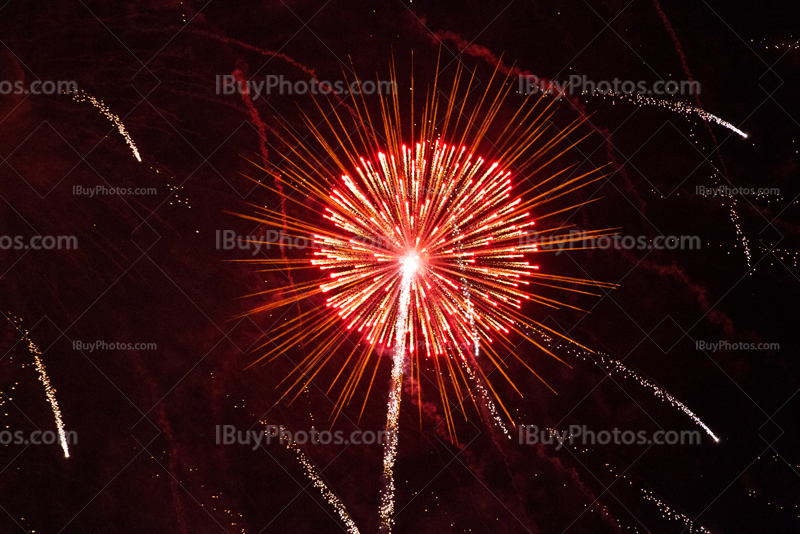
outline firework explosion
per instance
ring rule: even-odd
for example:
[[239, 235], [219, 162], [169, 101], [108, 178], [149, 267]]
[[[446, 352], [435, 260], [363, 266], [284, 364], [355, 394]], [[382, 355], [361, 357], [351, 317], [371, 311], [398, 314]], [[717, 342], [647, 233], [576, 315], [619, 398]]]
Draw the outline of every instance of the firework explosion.
[[[297, 343], [314, 347], [281, 383], [295, 398], [331, 360], [340, 368], [327, 392], [342, 380], [333, 420], [352, 399], [362, 378], [370, 377], [362, 413], [378, 369], [378, 348], [393, 353], [380, 513], [383, 529], [391, 529], [394, 497], [393, 468], [396, 456], [403, 376], [415, 374], [418, 383], [423, 362], [432, 364], [450, 437], [457, 438], [449, 394], [455, 396], [463, 413], [463, 399], [469, 396], [480, 413], [474, 390], [497, 423], [507, 432], [491, 398], [495, 398], [507, 417], [511, 419], [479, 360], [483, 360], [513, 387], [498, 346], [502, 346], [535, 375], [530, 365], [515, 353], [514, 334], [520, 335], [551, 356], [558, 358], [524, 333], [524, 327], [548, 328], [526, 317], [522, 307], [527, 300], [549, 308], [573, 307], [530, 290], [535, 285], [593, 294], [573, 286], [612, 287], [606, 284], [540, 272], [525, 256], [540, 250], [529, 238], [534, 222], [588, 203], [584, 202], [551, 212], [544, 205], [604, 177], [597, 169], [578, 174], [570, 167], [548, 170], [574, 145], [566, 140], [583, 122], [576, 120], [563, 130], [552, 132], [548, 125], [549, 104], [538, 110], [541, 98], [527, 98], [496, 138], [488, 135], [512, 85], [495, 74], [500, 90], [490, 83], [473, 109], [457, 97], [465, 84], [459, 71], [448, 95], [441, 99], [436, 81], [420, 117], [413, 115], [413, 78], [411, 113], [409, 136], [405, 136], [398, 97], [380, 98], [381, 130], [376, 128], [363, 98], [351, 116], [340, 115], [333, 105], [324, 131], [304, 117], [326, 158], [319, 158], [314, 148], [298, 141], [279, 169], [264, 169], [279, 177], [287, 194], [265, 185], [282, 198], [310, 208], [325, 225], [264, 208], [247, 217], [313, 243], [314, 252], [304, 258], [283, 260], [290, 269], [320, 269], [325, 278], [290, 287], [282, 287], [255, 294], [270, 301], [248, 313], [262, 312], [300, 302], [319, 294], [325, 296], [324, 306], [315, 307], [284, 323], [272, 338], [273, 347], [258, 360], [272, 360]], [[568, 242], [576, 237], [560, 233], [567, 227], [552, 226], [540, 230], [552, 242]], [[337, 353], [354, 332], [360, 339], [343, 362]], [[532, 184], [528, 191], [512, 194], [515, 180]], [[272, 264], [266, 270], [282, 270], [269, 260], [244, 260]], [[350, 122], [358, 134], [349, 133]], [[468, 95], [473, 82], [465, 83]], [[606, 229], [591, 234], [606, 235]]]

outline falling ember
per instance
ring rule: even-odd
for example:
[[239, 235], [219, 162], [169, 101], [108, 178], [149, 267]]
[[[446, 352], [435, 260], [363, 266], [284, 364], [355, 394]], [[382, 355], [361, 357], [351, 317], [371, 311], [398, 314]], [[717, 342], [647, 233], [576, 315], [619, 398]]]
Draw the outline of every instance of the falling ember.
[[23, 340], [27, 342], [30, 353], [33, 355], [36, 368], [39, 374], [39, 380], [43, 383], [48, 401], [51, 405], [58, 431], [59, 439], [62, 448], [64, 452], [65, 458], [69, 458], [69, 452], [66, 434], [65, 427], [55, 395], [56, 391], [52, 386], [41, 358], [42, 354], [37, 345], [30, 339], [28, 331], [21, 328], [12, 318], [6, 317], [22, 336]]
[[135, 158], [140, 162], [142, 161], [138, 150], [132, 138], [126, 129], [119, 116], [112, 113], [102, 100], [99, 100], [82, 90], [73, 95], [73, 99], [78, 102], [87, 101], [100, 110], [104, 116], [116, 126], [119, 132], [123, 137], [128, 145], [131, 149]]

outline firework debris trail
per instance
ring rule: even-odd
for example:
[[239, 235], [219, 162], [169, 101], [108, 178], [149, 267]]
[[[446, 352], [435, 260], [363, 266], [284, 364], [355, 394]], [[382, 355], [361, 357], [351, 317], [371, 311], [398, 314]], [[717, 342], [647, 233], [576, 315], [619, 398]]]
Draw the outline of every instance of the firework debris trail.
[[[476, 374], [473, 367], [477, 368], [480, 351], [480, 338], [475, 319], [475, 310], [472, 302], [469, 281], [463, 275], [460, 279], [466, 307], [465, 312], [469, 318], [469, 326], [473, 345], [471, 354], [467, 351], [472, 361], [467, 362], [465, 358], [461, 358], [461, 363], [470, 379], [474, 382], [479, 393], [480, 409], [491, 430], [491, 421], [503, 432], [510, 441], [511, 435], [498, 412], [495, 404], [491, 399], [482, 381]], [[495, 433], [491, 432], [492, 440], [504, 456], [508, 467], [508, 460], [500, 445], [495, 438]], [[459, 266], [462, 276], [466, 271], [466, 261], [460, 260]], [[459, 239], [459, 252], [463, 251], [462, 243]], [[457, 234], [461, 234], [460, 229], [456, 228]]]
[[395, 342], [392, 371], [391, 376], [392, 380], [387, 410], [387, 421], [386, 426], [387, 434], [384, 446], [383, 472], [380, 505], [381, 532], [390, 533], [393, 523], [395, 487], [393, 470], [396, 461], [399, 427], [398, 428], [405, 359], [405, 341], [408, 325], [408, 315], [410, 301], [411, 285], [416, 267], [416, 259], [409, 258], [405, 261], [399, 300], [399, 310], [395, 326]]
[[[513, 438], [484, 385], [484, 381], [473, 370], [479, 366], [478, 362], [480, 354], [480, 337], [475, 323], [474, 308], [471, 299], [469, 281], [462, 277], [461, 281], [466, 303], [473, 343], [472, 352], [467, 351], [469, 362], [464, 359], [460, 360], [470, 380], [475, 384], [475, 388], [479, 393], [477, 400], [482, 417], [489, 428], [491, 438], [495, 446], [502, 456], [506, 470], [516, 494], [520, 501], [520, 509], [528, 524], [528, 516], [523, 504], [521, 495], [514, 476], [509, 456], [503, 446], [502, 440], [497, 437], [497, 429], [501, 430], [509, 441]], [[465, 263], [461, 262], [462, 274], [465, 270]]]
[[[259, 138], [259, 146], [264, 170], [273, 175], [275, 188], [279, 194], [282, 224], [282, 231], [281, 236], [288, 235], [286, 204], [286, 198], [279, 172], [269, 171], [268, 150], [266, 146], [266, 132], [268, 127], [261, 118], [257, 109], [250, 98], [249, 91], [241, 91], [241, 97], [248, 110], [251, 121], [256, 126]], [[279, 247], [283, 263], [287, 267], [284, 271], [292, 287], [296, 287], [286, 254], [283, 239], [279, 239]], [[245, 76], [242, 69], [236, 69], [232, 74], [241, 87], [247, 87]], [[306, 356], [305, 345], [301, 338], [299, 345], [304, 357]], [[298, 301], [297, 306], [298, 318], [303, 315]], [[271, 132], [277, 134], [273, 129], [269, 128]], [[306, 393], [308, 398], [308, 389]]]
[[655, 396], [669, 403], [684, 413], [705, 431], [715, 442], [719, 443], [719, 439], [707, 425], [691, 410], [683, 403], [667, 391], [625, 366], [623, 362], [611, 359], [607, 359], [600, 355], [598, 355], [602, 364], [609, 373], [614, 371], [622, 373], [634, 379], [641, 385], [652, 390]]
[[539, 457], [553, 466], [556, 470], [570, 478], [577, 488], [585, 497], [591, 501], [590, 505], [586, 506], [585, 511], [594, 508], [600, 512], [602, 518], [619, 534], [623, 533], [619, 523], [614, 517], [605, 505], [600, 504], [599, 497], [595, 496], [594, 492], [581, 481], [579, 474], [574, 468], [565, 466], [559, 458], [550, 456], [546, 453], [545, 446], [541, 443], [536, 445], [536, 450]]
[[[688, 416], [692, 421], [703, 429], [717, 444], [720, 440], [708, 426], [690, 409], [682, 402], [666, 390], [660, 387], [651, 381], [643, 377], [635, 371], [630, 369], [621, 361], [613, 359], [600, 352], [591, 353], [578, 349], [576, 356], [585, 360], [589, 359], [598, 366], [602, 367], [606, 374], [610, 376], [612, 372], [618, 372], [638, 382], [643, 387], [651, 389], [656, 397], [664, 401], [677, 408]], [[532, 329], [548, 343], [554, 341], [552, 337], [541, 331]]]
[[59, 439], [62, 448], [64, 452], [65, 458], [69, 458], [69, 451], [66, 436], [65, 427], [57, 400], [55, 395], [56, 391], [52, 386], [41, 358], [42, 354], [39, 348], [31, 339], [27, 330], [20, 327], [16, 321], [7, 315], [7, 320], [11, 323], [22, 336], [22, 339], [28, 343], [29, 352], [33, 355], [36, 368], [39, 374], [39, 380], [44, 384], [47, 399], [51, 406], [58, 431]]
[[709, 530], [702, 526], [696, 526], [694, 522], [687, 516], [673, 509], [665, 503], [653, 495], [653, 493], [646, 490], [642, 489], [644, 499], [655, 503], [664, 518], [682, 521], [688, 528], [685, 532], [693, 533], [697, 532], [701, 534], [713, 534]]
[[163, 434], [166, 440], [168, 449], [166, 466], [161, 465], [154, 454], [146, 448], [151, 443], [139, 443], [150, 456], [157, 463], [170, 475], [169, 481], [171, 495], [180, 534], [190, 534], [187, 526], [185, 511], [182, 502], [180, 489], [188, 491], [179, 480], [179, 459], [183, 457], [169, 419], [164, 403], [159, 401], [157, 384], [145, 365], [139, 359], [133, 358], [134, 368], [139, 374], [142, 381], [150, 391], [150, 398], [153, 408], [142, 416], [153, 424], [147, 416], [151, 411], [155, 411], [156, 425]]
[[[689, 528], [683, 532], [706, 534], [712, 534], [710, 531], [702, 526], [698, 525], [687, 516], [672, 508], [655, 496], [654, 493], [643, 488], [639, 488], [643, 494], [643, 498], [648, 501], [655, 503], [664, 518], [681, 521]], [[584, 487], [576, 478], [577, 474], [572, 468], [564, 469], [559, 460], [555, 457], [555, 462], [550, 460], [553, 465], [558, 464], [559, 469], [566, 471], [573, 471], [574, 473], [570, 473], [579, 485], [579, 488], [589, 497], [594, 499], [593, 495], [589, 489]], [[539, 455], [544, 459], [544, 446], [538, 443], [539, 451]], [[563, 446], [567, 447], [565, 441], [557, 438]], [[609, 471], [614, 472], [613, 467]], [[622, 478], [626, 478], [623, 474]]]
[[119, 132], [123, 137], [128, 145], [131, 149], [135, 158], [140, 162], [142, 161], [140, 154], [132, 138], [126, 129], [119, 116], [112, 113], [102, 100], [100, 100], [82, 90], [80, 90], [72, 96], [76, 102], [81, 102], [88, 101], [95, 107], [100, 110], [103, 115], [116, 126]]
[[[350, 534], [359, 534], [358, 528], [342, 502], [339, 498], [327, 485], [321, 477], [313, 464], [300, 448], [298, 444], [287, 435], [281, 436], [287, 449], [293, 452], [298, 462], [303, 468], [307, 477], [320, 492], [322, 496], [328, 504], [332, 506], [341, 519]], [[267, 421], [262, 420], [261, 423], [267, 426]]]
[[588, 92], [583, 94], [598, 96], [609, 96], [627, 100], [637, 105], [649, 105], [658, 106], [674, 112], [686, 115], [695, 114], [701, 118], [705, 123], [713, 122], [730, 130], [744, 138], [748, 138], [748, 134], [744, 132], [732, 124], [717, 116], [703, 110], [703, 109], [682, 101], [673, 101], [646, 96], [639, 94], [619, 94], [612, 91], [605, 92]]

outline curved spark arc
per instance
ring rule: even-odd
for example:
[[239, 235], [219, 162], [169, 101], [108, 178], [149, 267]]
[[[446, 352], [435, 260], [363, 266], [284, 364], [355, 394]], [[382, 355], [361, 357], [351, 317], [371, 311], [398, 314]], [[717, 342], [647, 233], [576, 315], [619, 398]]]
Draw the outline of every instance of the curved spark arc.
[[731, 123], [721, 118], [687, 102], [678, 100], [670, 100], [648, 96], [637, 93], [633, 94], [621, 93], [617, 93], [613, 91], [599, 92], [584, 91], [580, 94], [587, 96], [615, 97], [627, 100], [632, 103], [640, 106], [647, 105], [657, 106], [678, 113], [688, 116], [692, 114], [696, 115], [702, 120], [706, 122], [712, 122], [725, 128], [735, 133], [743, 138], [747, 139], [749, 135]]
[[82, 90], [73, 95], [73, 99], [77, 102], [87, 101], [100, 110], [105, 117], [114, 124], [119, 132], [123, 137], [130, 148], [137, 161], [142, 162], [141, 156], [135, 143], [125, 127], [119, 116], [111, 112], [109, 107], [105, 105], [104, 101], [98, 99]]

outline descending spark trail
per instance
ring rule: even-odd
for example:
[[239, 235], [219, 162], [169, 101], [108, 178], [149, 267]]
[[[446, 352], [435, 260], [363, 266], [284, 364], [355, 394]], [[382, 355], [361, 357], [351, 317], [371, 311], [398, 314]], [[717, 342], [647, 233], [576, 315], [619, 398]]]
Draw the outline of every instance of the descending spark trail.
[[395, 325], [395, 346], [391, 378], [392, 381], [390, 391], [387, 412], [387, 435], [384, 447], [383, 474], [383, 486], [381, 496], [380, 509], [381, 527], [383, 532], [390, 532], [393, 522], [395, 489], [393, 471], [397, 453], [398, 435], [399, 430], [398, 426], [401, 398], [403, 370], [405, 361], [405, 339], [408, 329], [408, 315], [412, 283], [414, 275], [418, 268], [418, 256], [410, 254], [403, 262], [401, 288], [398, 306], [399, 310]]
[[492, 400], [482, 382], [476, 375], [473, 369], [464, 362], [462, 365], [469, 377], [476, 385], [475, 387], [479, 394], [478, 399], [487, 410], [489, 416], [497, 427], [501, 430], [509, 440], [513, 438], [512, 437], [495, 404]]
[[48, 401], [51, 405], [58, 431], [59, 439], [62, 448], [64, 452], [65, 458], [69, 458], [69, 452], [64, 423], [61, 414], [55, 395], [56, 391], [52, 386], [41, 358], [42, 354], [37, 345], [30, 339], [28, 331], [22, 328], [11, 318], [6, 317], [22, 336], [23, 340], [27, 342], [30, 353], [33, 355], [36, 368], [39, 374], [39, 380], [43, 383]]
[[706, 432], [715, 442], [719, 443], [719, 439], [707, 425], [691, 410], [683, 403], [667, 391], [644, 378], [634, 371], [629, 369], [620, 361], [608, 359], [609, 364], [613, 366], [612, 371], [617, 371], [623, 373], [639, 382], [642, 386], [652, 389], [655, 396], [669, 403], [683, 412]]
[[694, 522], [686, 515], [674, 510], [665, 503], [654, 496], [652, 492], [642, 489], [644, 495], [644, 499], [655, 503], [665, 518], [681, 521], [688, 527], [688, 532], [691, 533], [697, 532], [703, 534], [713, 534], [709, 530], [702, 526], [695, 526]]
[[[670, 393], [634, 371], [625, 366], [623, 362], [607, 357], [600, 353], [590, 354], [584, 351], [579, 351], [578, 356], [585, 360], [589, 359], [599, 366], [609, 375], [613, 372], [619, 372], [635, 380], [642, 386], [651, 389], [656, 397], [667, 402], [687, 415], [690, 419], [704, 430], [715, 442], [719, 443], [719, 439], [707, 425], [690, 409], [682, 402]], [[545, 333], [533, 328], [548, 344], [554, 340]]]
[[359, 534], [359, 530], [341, 501], [328, 487], [319, 475], [313, 464], [294, 441], [290, 439], [285, 439], [286, 448], [294, 452], [298, 461], [303, 468], [308, 478], [312, 481], [314, 486], [319, 489], [325, 501], [334, 508], [341, 519], [346, 526], [347, 530], [350, 534]]
[[119, 116], [112, 113], [102, 100], [99, 100], [82, 90], [73, 95], [73, 99], [78, 102], [82, 102], [87, 101], [102, 112], [104, 116], [116, 126], [119, 132], [124, 138], [126, 142], [131, 149], [135, 158], [140, 162], [142, 161], [140, 154], [132, 138], [126, 129]]

